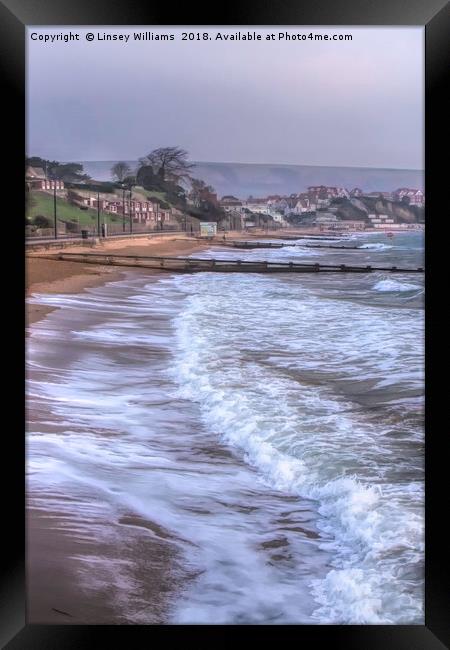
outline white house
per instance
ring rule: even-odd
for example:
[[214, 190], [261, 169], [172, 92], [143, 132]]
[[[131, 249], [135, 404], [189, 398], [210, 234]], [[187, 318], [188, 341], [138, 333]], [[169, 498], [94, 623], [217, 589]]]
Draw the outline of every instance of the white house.
[[41, 168], [36, 168], [28, 166], [26, 170], [26, 180], [28, 184], [31, 189], [42, 190], [64, 190], [64, 183], [62, 180], [54, 179], [48, 179], [43, 169]]
[[422, 191], [417, 189], [403, 188], [398, 188], [393, 194], [394, 198], [400, 202], [406, 195], [409, 199], [410, 205], [415, 205], [420, 206], [424, 205], [425, 201], [425, 197]]

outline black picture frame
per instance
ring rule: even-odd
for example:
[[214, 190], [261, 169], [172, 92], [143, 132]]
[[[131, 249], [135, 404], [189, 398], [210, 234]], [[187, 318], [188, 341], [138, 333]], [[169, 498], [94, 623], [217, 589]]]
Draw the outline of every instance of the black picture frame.
[[[23, 336], [20, 324], [24, 324], [21, 288], [24, 270], [23, 221], [21, 217], [23, 189], [23, 154], [25, 150], [25, 29], [27, 25], [272, 25], [425, 26], [426, 60], [426, 149], [425, 168], [427, 208], [426, 265], [426, 386], [426, 618], [424, 626], [252, 626], [244, 626], [252, 641], [262, 633], [269, 643], [289, 633], [305, 648], [321, 644], [353, 650], [438, 650], [449, 645], [448, 558], [444, 501], [447, 486], [444, 448], [447, 430], [435, 424], [436, 413], [444, 401], [439, 394], [438, 366], [445, 370], [436, 338], [437, 302], [434, 281], [443, 269], [445, 240], [439, 234], [446, 209], [442, 191], [449, 186], [445, 176], [447, 163], [440, 167], [436, 157], [442, 148], [447, 122], [445, 97], [450, 27], [450, 8], [444, 0], [318, 0], [311, 2], [292, 0], [271, 3], [243, 0], [237, 5], [224, 4], [215, 16], [186, 2], [182, 7], [152, 5], [134, 0], [96, 0], [92, 2], [61, 0], [3, 0], [0, 4], [0, 66], [4, 88], [3, 119], [13, 137], [14, 146], [8, 149], [8, 186], [13, 178], [17, 186], [10, 194], [12, 212], [17, 214], [17, 223], [7, 229], [8, 245], [16, 286], [11, 282], [5, 288], [7, 305], [18, 315], [19, 326], [11, 324], [8, 340], [18, 342], [14, 363], [18, 370], [9, 384], [8, 406], [23, 414], [24, 375], [19, 372], [24, 366]], [[235, 626], [215, 626], [51, 626], [26, 624], [25, 606], [24, 479], [25, 444], [21, 417], [16, 417], [18, 431], [8, 431], [8, 450], [3, 463], [9, 466], [10, 476], [4, 494], [4, 520], [9, 525], [3, 535], [3, 567], [0, 586], [0, 643], [11, 650], [58, 648], [106, 647], [111, 643], [142, 647], [143, 643], [173, 642], [176, 633], [182, 643], [199, 638], [232, 641]]]

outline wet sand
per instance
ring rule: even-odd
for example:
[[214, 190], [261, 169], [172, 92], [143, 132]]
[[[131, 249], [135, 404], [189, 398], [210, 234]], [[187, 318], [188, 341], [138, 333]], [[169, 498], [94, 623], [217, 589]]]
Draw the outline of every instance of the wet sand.
[[[157, 526], [134, 515], [111, 522], [109, 532], [105, 535], [105, 522], [89, 522], [93, 533], [89, 539], [68, 515], [55, 510], [51, 512], [32, 507], [27, 509], [27, 549], [26, 560], [27, 582], [27, 623], [55, 624], [160, 624], [165, 622], [167, 602], [178, 583], [173, 567], [176, 557], [176, 550], [171, 544], [168, 535], [158, 530]], [[95, 525], [102, 526], [102, 537], [95, 538]], [[121, 602], [126, 594], [126, 608]]]
[[[57, 503], [51, 511], [39, 507], [39, 494], [28, 493], [27, 524], [27, 623], [90, 624], [164, 623], [167, 607], [167, 600], [175, 588], [180, 572], [175, 572], [177, 550], [171, 544], [170, 535], [153, 522], [141, 519], [133, 514], [111, 522], [107, 542], [99, 542], [95, 535], [96, 526], [105, 526], [104, 521], [84, 521], [82, 526], [69, 514], [66, 507], [58, 508]], [[42, 259], [38, 253], [26, 256], [26, 296], [38, 293], [76, 293], [122, 278], [125, 272], [106, 266]], [[181, 240], [179, 235], [173, 239], [109, 241], [95, 248], [126, 254], [187, 254], [205, 248], [205, 243], [190, 239]], [[135, 573], [133, 583], [127, 590], [126, 616], [119, 601], [123, 594], [123, 584], [118, 584], [117, 568], [124, 565], [128, 568], [126, 574]], [[40, 305], [26, 304], [26, 322], [28, 326], [44, 318], [54, 309]], [[48, 418], [44, 404], [40, 410], [27, 416], [37, 423]], [[95, 573], [95, 580], [83, 580], [83, 575]], [[154, 271], [139, 270], [140, 274], [156, 275]], [[86, 248], [70, 247], [69, 251], [77, 252]], [[67, 502], [71, 502], [71, 494], [66, 494]], [[101, 562], [96, 564], [96, 558], [101, 558]]]

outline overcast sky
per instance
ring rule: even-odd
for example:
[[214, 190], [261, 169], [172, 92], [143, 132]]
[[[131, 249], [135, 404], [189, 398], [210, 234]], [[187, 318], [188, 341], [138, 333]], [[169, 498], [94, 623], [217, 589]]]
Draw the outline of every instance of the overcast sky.
[[[222, 42], [214, 40], [216, 33], [254, 32], [252, 28], [209, 28], [210, 41], [181, 41], [181, 31], [206, 32], [206, 28], [159, 28], [139, 27], [28, 28], [27, 49], [27, 154], [58, 160], [134, 160], [161, 146], [177, 145], [186, 149], [195, 161], [271, 163], [423, 169], [424, 67], [423, 28], [264, 28], [256, 31], [263, 35], [287, 31], [291, 34], [352, 34], [353, 41], [294, 41]], [[80, 41], [47, 43], [31, 40], [31, 34], [53, 35], [78, 33]], [[175, 41], [133, 41], [133, 33], [174, 34]], [[131, 35], [129, 41], [97, 41], [97, 34]], [[95, 41], [86, 41], [87, 32], [95, 33]]]

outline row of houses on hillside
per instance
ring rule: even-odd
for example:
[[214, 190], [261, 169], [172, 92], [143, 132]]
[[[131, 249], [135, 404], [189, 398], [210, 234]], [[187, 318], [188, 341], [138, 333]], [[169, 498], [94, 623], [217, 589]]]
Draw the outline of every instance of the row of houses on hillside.
[[410, 205], [424, 206], [425, 202], [425, 196], [423, 190], [408, 188], [399, 188], [391, 192], [382, 191], [364, 192], [360, 188], [356, 188], [350, 192], [350, 198], [357, 198], [361, 197], [372, 198], [381, 198], [390, 201], [402, 201], [406, 196], [409, 200]]
[[[132, 200], [123, 202], [115, 199], [105, 198], [100, 198], [99, 202], [96, 197], [83, 197], [79, 194], [74, 201], [75, 204], [89, 208], [97, 209], [98, 203], [100, 204], [100, 211], [115, 215], [124, 215], [129, 218], [130, 213], [135, 223], [164, 222], [169, 225], [172, 222], [176, 223], [175, 215], [173, 214], [171, 209], [162, 209], [157, 202]], [[43, 169], [29, 166], [26, 170], [26, 179], [29, 189], [41, 191], [55, 190], [65, 190], [64, 182], [60, 180], [48, 179]]]
[[153, 222], [176, 223], [176, 215], [172, 209], [162, 209], [158, 202], [149, 201], [129, 200], [124, 202], [117, 200], [101, 198], [99, 202], [95, 197], [81, 198], [80, 203], [89, 208], [97, 209], [99, 203], [100, 205], [100, 211], [115, 215], [121, 215], [129, 218], [130, 214], [134, 222], [139, 223], [149, 223]]
[[222, 197], [219, 204], [225, 211], [246, 212], [248, 211], [256, 213], [268, 215], [276, 220], [281, 217], [291, 214], [301, 214], [307, 212], [313, 212], [319, 208], [323, 208], [328, 206], [333, 198], [348, 196], [350, 194], [343, 188], [320, 186], [310, 186], [307, 191], [299, 194], [292, 194], [288, 196], [274, 195], [270, 195], [264, 198], [257, 198], [250, 196], [247, 200], [243, 201], [235, 197], [230, 195]]
[[329, 207], [333, 199], [342, 198], [350, 199], [363, 197], [374, 198], [383, 198], [387, 200], [400, 201], [407, 197], [411, 205], [423, 206], [425, 200], [423, 191], [417, 189], [401, 188], [392, 192], [381, 191], [366, 193], [361, 189], [356, 187], [349, 191], [342, 187], [319, 185], [321, 186], [309, 186], [306, 192], [287, 196], [271, 195], [264, 198], [256, 198], [252, 196], [243, 201], [232, 195], [223, 196], [218, 203], [225, 211], [239, 213], [248, 211], [271, 216], [275, 219], [292, 214], [300, 215]]

